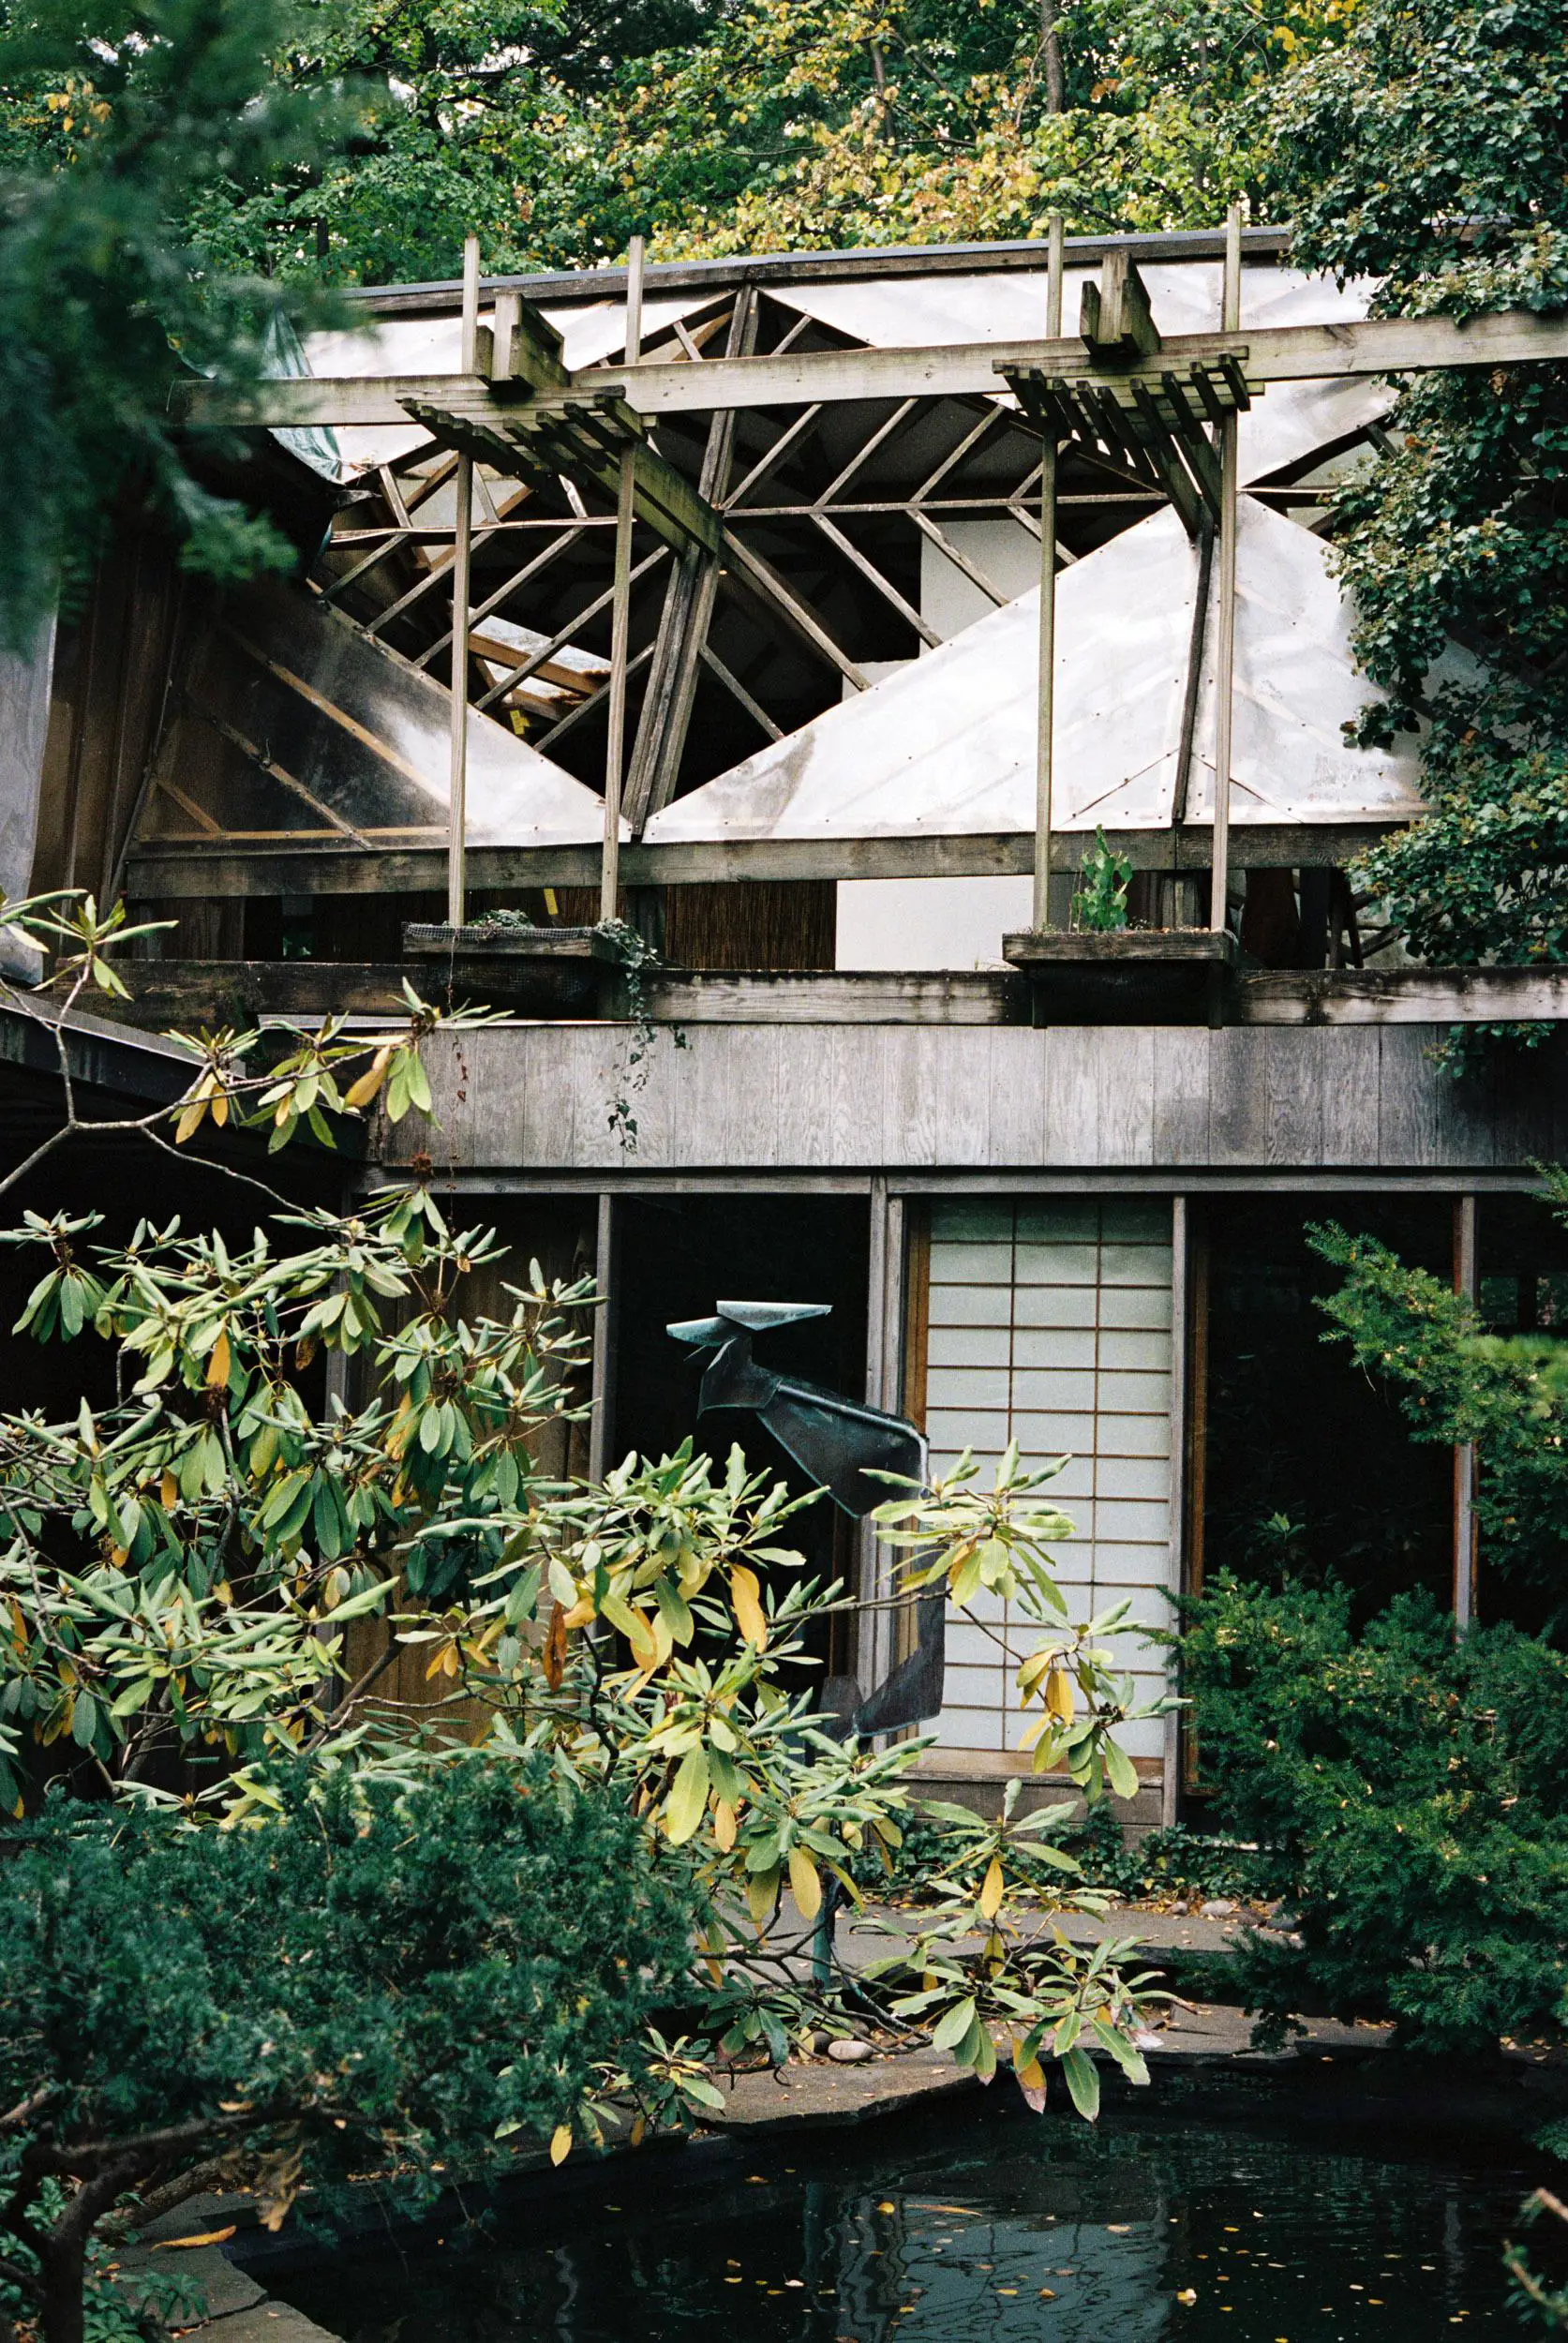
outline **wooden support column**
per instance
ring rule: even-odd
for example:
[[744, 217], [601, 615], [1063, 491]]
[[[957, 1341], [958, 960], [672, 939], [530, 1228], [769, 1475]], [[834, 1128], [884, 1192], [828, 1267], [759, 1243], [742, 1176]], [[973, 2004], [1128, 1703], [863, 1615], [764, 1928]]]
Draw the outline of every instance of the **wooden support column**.
[[646, 258], [646, 241], [641, 235], [635, 235], [629, 240], [624, 362], [631, 366], [640, 363], [642, 349], [642, 322]]
[[[1042, 442], [1040, 505], [1040, 577], [1036, 832], [1033, 908], [1035, 929], [1043, 933], [1051, 927], [1049, 903], [1053, 821], [1056, 532], [1057, 529], [1057, 440], [1049, 425]], [[1055, 341], [1061, 333], [1065, 237], [1063, 215], [1053, 212], [1048, 224], [1047, 338]]]
[[[1188, 1412], [1189, 1219], [1187, 1198], [1178, 1194], [1172, 1198], [1172, 1342], [1169, 1485], [1170, 1584], [1174, 1594], [1186, 1591]], [[1170, 1827], [1178, 1820], [1183, 1715], [1175, 1710], [1165, 1719], [1161, 1798], [1161, 1826]]]
[[[1477, 1552], [1477, 1530], [1474, 1502], [1477, 1462], [1474, 1443], [1464, 1443], [1454, 1449], [1454, 1523], [1453, 1606], [1457, 1634], [1466, 1634], [1474, 1620]], [[1472, 1192], [1456, 1197], [1454, 1205], [1454, 1285], [1456, 1293], [1473, 1304], [1478, 1296], [1477, 1197]]]
[[[619, 917], [620, 881], [620, 846], [624, 773], [626, 697], [629, 640], [631, 563], [635, 491], [635, 456], [629, 444], [620, 455], [614, 562], [611, 665], [605, 789], [604, 833], [599, 917], [602, 923]], [[639, 235], [629, 240], [625, 361], [628, 367], [635, 366], [641, 359], [645, 240]]]
[[[901, 1412], [906, 1203], [903, 1197], [889, 1195], [885, 1175], [877, 1174], [872, 1178], [869, 1201], [866, 1400], [870, 1406]], [[885, 1680], [901, 1655], [896, 1643], [897, 1616], [886, 1608], [862, 1611], [855, 1667], [862, 1696]], [[883, 1603], [891, 1591], [891, 1550], [881, 1545], [869, 1520], [860, 1522], [858, 1545], [859, 1594], [863, 1603]]]
[[[1206, 1488], [1212, 1254], [1207, 1215], [1188, 1198], [1184, 1210], [1183, 1271], [1185, 1315], [1180, 1333], [1182, 1369], [1181, 1476], [1183, 1503], [1180, 1589], [1188, 1596], [1202, 1592], [1205, 1577]], [[1181, 1763], [1177, 1790], [1195, 1788], [1198, 1778], [1198, 1742], [1189, 1712], [1179, 1719]]]
[[[679, 557], [666, 592], [635, 748], [629, 763], [624, 813], [634, 835], [673, 798], [691, 722], [700, 663], [705, 656], [718, 588], [721, 557], [694, 545]], [[727, 498], [732, 466], [736, 410], [720, 409], [710, 420], [698, 492], [710, 504], [722, 506]], [[726, 339], [725, 357], [751, 355], [759, 325], [756, 289], [743, 285], [738, 293]], [[742, 690], [723, 671], [725, 682], [737, 692]]]
[[611, 657], [599, 918], [604, 922], [618, 918], [620, 885], [620, 845], [624, 754], [631, 578], [635, 480], [635, 455], [629, 447], [621, 455], [616, 531]]
[[[1210, 929], [1221, 933], [1227, 924], [1236, 579], [1238, 415], [1230, 408], [1218, 425], [1220, 451], [1220, 504], [1218, 536], [1218, 599], [1216, 673], [1216, 735]], [[1239, 331], [1241, 300], [1241, 206], [1233, 202], [1228, 215], [1223, 282], [1221, 327], [1224, 332]]]
[[609, 1465], [609, 1443], [613, 1429], [614, 1378], [613, 1354], [617, 1332], [620, 1232], [617, 1201], [610, 1193], [601, 1192], [598, 1201], [595, 1263], [595, 1285], [599, 1299], [593, 1332], [591, 1367], [589, 1477], [594, 1484], [602, 1480]]
[[[473, 464], [471, 455], [459, 455], [455, 470], [455, 524], [452, 575], [451, 711], [449, 779], [448, 922], [455, 931], [464, 925], [466, 884], [466, 771], [471, 557]], [[471, 234], [464, 241], [461, 366], [465, 377], [478, 370], [479, 240]]]

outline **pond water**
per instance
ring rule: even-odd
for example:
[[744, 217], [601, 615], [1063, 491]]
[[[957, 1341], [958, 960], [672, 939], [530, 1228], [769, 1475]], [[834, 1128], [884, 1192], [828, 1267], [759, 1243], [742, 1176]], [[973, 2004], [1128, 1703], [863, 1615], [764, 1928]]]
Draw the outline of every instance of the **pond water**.
[[264, 2282], [349, 2343], [1428, 2343], [1449, 2335], [1520, 2336], [1499, 2260], [1522, 2199], [1543, 2175], [1525, 2149], [1491, 2156], [1461, 2135], [1445, 2145], [1424, 2119], [1371, 2126], [1352, 2115], [1306, 2121], [1275, 2104], [1216, 2114], [1169, 2093], [1112, 2107], [1093, 2130], [1067, 2114], [1032, 2118], [998, 2093], [980, 2108], [970, 2100], [848, 2134], [711, 2142], [579, 2170], [571, 2188], [530, 2188], [502, 2207], [478, 2241], [455, 2223], [410, 2240], [354, 2246]]

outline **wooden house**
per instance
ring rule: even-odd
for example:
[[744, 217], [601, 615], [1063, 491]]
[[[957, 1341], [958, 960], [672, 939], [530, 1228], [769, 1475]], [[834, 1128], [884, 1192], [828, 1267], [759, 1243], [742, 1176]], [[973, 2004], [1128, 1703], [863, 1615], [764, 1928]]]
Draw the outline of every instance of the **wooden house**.
[[[663, 1330], [728, 1296], [831, 1303], [832, 1314], [773, 1336], [770, 1358], [921, 1422], [934, 1458], [1064, 1455], [1065, 1578], [1087, 1613], [1127, 1593], [1154, 1627], [1207, 1572], [1329, 1558], [1371, 1599], [1426, 1583], [1468, 1616], [1478, 1598], [1469, 1457], [1411, 1445], [1389, 1405], [1324, 1344], [1312, 1221], [1367, 1226], [1480, 1300], [1496, 1325], [1556, 1324], [1568, 1306], [1568, 1253], [1529, 1197], [1536, 1160], [1568, 1154], [1568, 1086], [1556, 1040], [1459, 1082], [1431, 1054], [1454, 1022], [1561, 1016], [1561, 977], [1415, 966], [1353, 892], [1357, 851], [1421, 812], [1419, 743], [1359, 749], [1344, 731], [1366, 698], [1326, 538], [1325, 493], [1381, 432], [1393, 370], [1563, 353], [1559, 320], [1380, 320], [1366, 288], [1303, 276], [1277, 231], [1217, 232], [739, 259], [397, 288], [356, 295], [356, 330], [321, 339], [243, 409], [194, 385], [187, 408], [195, 457], [291, 531], [298, 571], [221, 594], [184, 574], [153, 521], [127, 508], [82, 612], [5, 674], [4, 884], [87, 888], [172, 922], [160, 954], [134, 963], [130, 1016], [142, 1026], [384, 1007], [407, 975], [429, 996], [492, 1003], [505, 1019], [433, 1049], [435, 1130], [381, 1129], [354, 1181], [424, 1177], [553, 1270], [595, 1265], [605, 1297], [594, 1366], [593, 1464], [694, 1431], [694, 1377]], [[952, 1625], [929, 1776], [978, 1799], [1018, 1768], [1007, 1615]], [[823, 1515], [802, 1535], [868, 1602], [821, 1659], [865, 1690], [888, 1671], [903, 1628], [872, 1543]], [[1083, 935], [1071, 903], [1098, 842], [1131, 867], [1126, 933]], [[1184, 1762], [1172, 1720], [1130, 1729], [1149, 1815], [1174, 1813]], [[1164, 1649], [1123, 1634], [1128, 1669], [1157, 1689]]]

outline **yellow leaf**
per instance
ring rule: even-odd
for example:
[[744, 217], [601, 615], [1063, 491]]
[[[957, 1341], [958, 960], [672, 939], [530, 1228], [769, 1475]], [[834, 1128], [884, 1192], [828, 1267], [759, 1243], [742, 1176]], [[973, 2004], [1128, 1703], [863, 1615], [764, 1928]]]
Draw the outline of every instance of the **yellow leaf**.
[[208, 1389], [222, 1389], [228, 1382], [231, 1366], [231, 1350], [227, 1330], [221, 1330], [209, 1359], [205, 1380]]
[[1074, 1712], [1074, 1699], [1071, 1679], [1061, 1667], [1053, 1667], [1046, 1679], [1045, 1705], [1048, 1713], [1064, 1724], [1071, 1722]]
[[543, 1649], [543, 1669], [549, 1690], [558, 1690], [563, 1678], [567, 1648], [566, 1613], [558, 1601], [553, 1608]]
[[821, 1905], [822, 1892], [820, 1877], [815, 1864], [808, 1854], [799, 1845], [789, 1849], [788, 1862], [791, 1888], [801, 1915], [808, 1921], [814, 1919]]
[[1046, 2079], [1038, 2059], [1035, 2058], [1016, 2067], [1017, 2079], [1024, 2089], [1043, 2091], [1046, 2087]]
[[570, 2153], [573, 2145], [573, 2133], [570, 2126], [562, 2124], [557, 2127], [552, 2136], [549, 2150], [550, 2159], [553, 2166], [560, 2166]]
[[749, 1913], [754, 1926], [760, 1931], [765, 1927], [770, 1915], [778, 1885], [778, 1873], [775, 1869], [767, 1872], [748, 1874], [745, 1892]]
[[633, 1625], [627, 1634], [635, 1664], [643, 1674], [650, 1674], [659, 1663], [659, 1652], [656, 1639], [646, 1614], [633, 1606], [629, 1614]]
[[178, 1485], [172, 1473], [166, 1469], [161, 1477], [159, 1496], [161, 1504], [165, 1510], [172, 1510], [178, 1501], [179, 1494]]
[[640, 2146], [647, 2130], [647, 2117], [639, 2113], [632, 2127], [629, 2144], [634, 2148]]
[[768, 1628], [760, 1599], [760, 1585], [756, 1574], [746, 1566], [737, 1565], [729, 1573], [731, 1598], [737, 1623], [745, 1641], [760, 1650], [767, 1649]]
[[726, 1853], [732, 1850], [736, 1843], [738, 1828], [738, 1818], [735, 1806], [721, 1800], [716, 1802], [714, 1812], [714, 1836], [720, 1849]]
[[152, 2250], [175, 2250], [200, 2248], [222, 2244], [236, 2234], [236, 2224], [231, 2224], [210, 2231], [175, 2238], [154, 2241]]
[[376, 1052], [369, 1067], [350, 1087], [346, 1095], [346, 1104], [352, 1109], [364, 1108], [375, 1097], [385, 1078], [392, 1052], [392, 1044], [384, 1045]]
[[181, 1113], [176, 1125], [175, 1139], [177, 1144], [184, 1144], [192, 1137], [204, 1118], [207, 1109], [206, 1098], [197, 1098], [187, 1105]]
[[990, 1862], [982, 1884], [978, 1900], [978, 1908], [983, 1918], [989, 1922], [994, 1918], [1001, 1906], [1005, 1890], [1005, 1878], [1002, 1865], [998, 1858], [993, 1856]]

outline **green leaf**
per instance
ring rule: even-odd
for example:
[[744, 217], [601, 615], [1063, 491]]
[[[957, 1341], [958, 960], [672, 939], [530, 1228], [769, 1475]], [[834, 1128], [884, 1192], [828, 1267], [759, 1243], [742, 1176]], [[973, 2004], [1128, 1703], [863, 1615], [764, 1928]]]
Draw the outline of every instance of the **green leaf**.
[[1068, 2090], [1078, 2112], [1087, 2121], [1096, 2121], [1099, 2111], [1100, 2088], [1098, 2072], [1094, 2061], [1083, 2048], [1073, 2048], [1062, 2055], [1060, 2063]]
[[951, 2050], [962, 2041], [976, 2021], [977, 2009], [973, 1996], [956, 2003], [937, 2023], [933, 2032], [932, 2042], [933, 2050], [940, 2052]]

